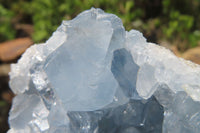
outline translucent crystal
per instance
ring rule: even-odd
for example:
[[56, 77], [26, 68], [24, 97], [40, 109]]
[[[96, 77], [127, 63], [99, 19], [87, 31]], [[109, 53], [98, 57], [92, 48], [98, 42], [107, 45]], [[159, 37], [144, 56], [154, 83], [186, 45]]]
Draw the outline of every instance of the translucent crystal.
[[175, 56], [168, 50], [155, 44], [148, 43], [141, 33], [135, 30], [127, 32], [124, 28], [120, 19], [115, 15], [106, 13], [100, 9], [93, 9], [85, 11], [72, 20], [63, 22], [46, 43], [34, 45], [25, 52], [17, 64], [12, 64], [10, 75], [10, 87], [17, 96], [14, 99], [9, 118], [10, 129], [7, 133], [110, 133], [175, 133], [200, 133], [200, 66], [184, 60]]

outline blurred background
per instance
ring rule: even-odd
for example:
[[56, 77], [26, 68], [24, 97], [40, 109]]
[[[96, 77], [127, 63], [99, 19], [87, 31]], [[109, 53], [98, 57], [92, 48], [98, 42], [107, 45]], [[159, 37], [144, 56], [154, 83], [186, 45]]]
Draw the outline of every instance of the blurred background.
[[38, 43], [43, 42], [48, 39], [56, 28], [61, 24], [62, 20], [69, 20], [73, 18], [81, 12], [92, 7], [100, 8], [106, 11], [106, 12], [115, 14], [121, 18], [126, 29], [127, 30], [136, 29], [142, 32], [148, 41], [159, 44], [172, 50], [176, 55], [200, 64], [200, 0], [56, 0], [0, 0], [0, 133], [6, 132], [9, 128], [7, 123], [8, 113], [14, 95], [9, 88], [8, 83], [9, 78], [8, 73], [10, 70], [10, 64], [15, 63], [26, 49], [34, 43]]

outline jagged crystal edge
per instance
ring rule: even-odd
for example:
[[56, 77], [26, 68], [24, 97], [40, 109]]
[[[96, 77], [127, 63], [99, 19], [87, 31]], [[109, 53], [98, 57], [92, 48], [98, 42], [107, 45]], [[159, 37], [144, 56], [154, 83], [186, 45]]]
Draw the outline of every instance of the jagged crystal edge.
[[[137, 80], [137, 90], [140, 96], [144, 98], [149, 98], [155, 91], [157, 87], [157, 85], [162, 84], [167, 84], [172, 91], [175, 92], [180, 91], [184, 91], [196, 101], [200, 101], [200, 79], [199, 81], [200, 73], [200, 66], [189, 61], [187, 61], [181, 58], [176, 57], [170, 50], [166, 49], [163, 47], [156, 45], [152, 43], [147, 43], [142, 34], [137, 31], [133, 30], [129, 32], [127, 32], [126, 39], [126, 49], [131, 52], [132, 55], [134, 60], [140, 67], [140, 69], [138, 75], [139, 80]], [[146, 72], [149, 71], [146, 69], [150, 69], [150, 73]], [[143, 82], [149, 82], [147, 81], [151, 82], [146, 84]], [[148, 79], [149, 80], [144, 80], [144, 79]]]
[[[55, 31], [50, 39], [46, 43], [32, 46], [24, 53], [18, 63], [11, 65], [10, 80], [10, 86], [13, 92], [18, 95], [14, 99], [9, 119], [10, 127], [9, 133], [34, 132], [70, 132], [70, 118], [65, 115], [69, 112], [65, 109], [68, 107], [63, 107], [63, 101], [56, 92], [43, 68], [46, 59], [70, 38], [70, 27], [72, 23], [79, 23], [79, 19], [92, 15], [99, 21], [106, 22], [113, 31], [110, 38], [105, 61], [108, 65], [108, 68], [111, 69], [111, 64], [113, 53], [117, 50], [124, 49], [129, 52], [132, 57], [134, 63], [128, 64], [136, 67], [134, 69], [137, 73], [137, 80], [134, 76], [129, 79], [135, 79], [135, 86], [137, 91], [130, 92], [129, 96], [125, 93], [119, 81], [115, 75], [116, 81], [120, 84], [113, 92], [114, 96], [113, 101], [109, 101], [106, 105], [95, 107], [94, 110], [88, 109], [91, 111], [95, 111], [98, 108], [106, 109], [113, 108], [126, 104], [129, 99], [135, 100], [148, 99], [153, 95], [164, 108], [165, 115], [163, 123], [163, 132], [169, 132], [178, 133], [187, 131], [196, 133], [200, 131], [199, 109], [200, 93], [200, 66], [193, 63], [177, 57], [170, 51], [160, 46], [146, 42], [146, 40], [140, 32], [133, 30], [126, 33], [120, 19], [114, 15], [105, 13], [101, 10], [92, 8], [93, 9], [83, 12], [74, 19], [69, 21], [63, 21], [62, 25]], [[22, 118], [24, 113], [29, 118], [24, 121], [16, 122]], [[119, 54], [124, 54], [125, 58], [131, 59], [123, 51], [119, 51]], [[19, 108], [24, 108], [21, 110], [15, 110]], [[131, 72], [127, 70], [123, 73]], [[124, 66], [123, 66], [123, 68], [130, 69]], [[174, 125], [170, 124], [174, 122]], [[182, 105], [186, 108], [181, 107]], [[137, 68], [138, 65], [139, 71]]]

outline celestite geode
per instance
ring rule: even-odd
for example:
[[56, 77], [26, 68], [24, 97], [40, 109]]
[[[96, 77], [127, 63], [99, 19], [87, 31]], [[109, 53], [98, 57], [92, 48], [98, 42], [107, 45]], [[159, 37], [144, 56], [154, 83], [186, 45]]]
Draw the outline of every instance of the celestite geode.
[[32, 46], [25, 52], [17, 64], [12, 64], [10, 75], [10, 87], [16, 95], [13, 102], [9, 118], [10, 129], [7, 133], [200, 133], [200, 66], [177, 57], [168, 50], [152, 43], [148, 43], [141, 33], [135, 30], [125, 31], [121, 21], [116, 15], [105, 13], [100, 9], [93, 8], [83, 12], [72, 20], [63, 22], [59, 28], [55, 31], [50, 39], [46, 43]]

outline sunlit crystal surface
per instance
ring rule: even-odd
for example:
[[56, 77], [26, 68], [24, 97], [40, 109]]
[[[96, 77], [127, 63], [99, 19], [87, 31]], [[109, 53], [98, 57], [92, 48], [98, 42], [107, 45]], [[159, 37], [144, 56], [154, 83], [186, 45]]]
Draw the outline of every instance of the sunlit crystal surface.
[[184, 60], [173, 55], [169, 50], [152, 43], [148, 43], [141, 33], [135, 30], [125, 31], [121, 20], [115, 15], [106, 13], [100, 9], [93, 8], [83, 12], [72, 20], [63, 22], [46, 43], [34, 45], [27, 50], [16, 64], [12, 64], [10, 75], [10, 87], [16, 95], [14, 99], [9, 118], [10, 129], [7, 133], [109, 133], [200, 133], [200, 66]]

